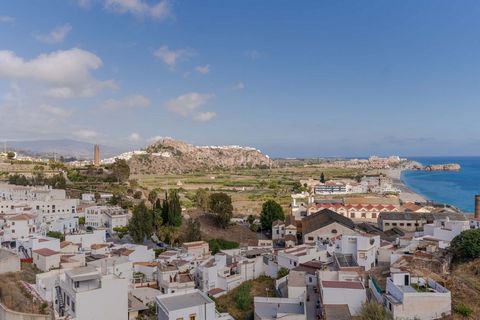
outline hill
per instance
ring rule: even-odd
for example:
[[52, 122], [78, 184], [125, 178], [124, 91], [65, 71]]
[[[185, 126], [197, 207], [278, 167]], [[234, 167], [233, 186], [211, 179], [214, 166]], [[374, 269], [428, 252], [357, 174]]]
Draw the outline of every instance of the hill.
[[132, 174], [179, 174], [197, 171], [206, 171], [222, 169], [253, 168], [271, 168], [275, 163], [266, 155], [262, 154], [259, 150], [250, 147], [232, 146], [196, 146], [177, 140], [166, 138], [158, 141], [148, 146], [145, 151], [139, 154], [134, 154], [128, 159]]
[[[93, 159], [93, 144], [91, 143], [67, 139], [55, 139], [53, 140], [35, 140], [13, 141], [8, 141], [8, 148], [26, 155], [35, 156], [51, 156], [54, 152], [57, 156], [72, 157], [80, 159]], [[106, 157], [110, 157], [121, 152], [122, 150], [113, 147], [101, 145], [100, 148], [102, 158]]]

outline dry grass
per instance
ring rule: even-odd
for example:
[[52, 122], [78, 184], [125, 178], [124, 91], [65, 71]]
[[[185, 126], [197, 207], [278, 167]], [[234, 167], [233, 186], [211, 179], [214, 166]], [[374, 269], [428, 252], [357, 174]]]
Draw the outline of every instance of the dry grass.
[[22, 271], [14, 273], [8, 273], [0, 275], [0, 300], [5, 306], [12, 310], [20, 312], [42, 314], [48, 313], [48, 305], [39, 301], [34, 301], [30, 295], [20, 286], [20, 281], [23, 281], [31, 283], [35, 283], [35, 274], [38, 272], [29, 264], [22, 264]]
[[192, 210], [187, 213], [193, 218], [199, 218], [201, 226], [202, 238], [207, 241], [213, 239], [218, 238], [237, 242], [241, 244], [256, 245], [257, 243], [257, 238], [256, 234], [246, 227], [234, 224], [225, 229], [217, 227], [212, 217], [206, 214], [201, 214], [196, 210]]
[[242, 285], [250, 286], [250, 295], [252, 298], [252, 302], [247, 310], [241, 310], [237, 305], [236, 301], [236, 297], [239, 288], [234, 289], [223, 296], [219, 297], [216, 301], [217, 309], [221, 312], [227, 312], [233, 317], [238, 320], [244, 320], [253, 319], [253, 297], [258, 296], [267, 296], [267, 288], [269, 297], [275, 296], [274, 279], [264, 276], [257, 279], [244, 282]]

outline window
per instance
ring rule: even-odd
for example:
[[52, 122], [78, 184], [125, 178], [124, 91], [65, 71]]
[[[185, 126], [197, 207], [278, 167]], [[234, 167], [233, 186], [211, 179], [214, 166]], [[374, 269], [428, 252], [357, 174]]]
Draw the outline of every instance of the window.
[[66, 298], [68, 299], [66, 299], [67, 303], [67, 306], [70, 306], [70, 296], [69, 298], [68, 294]]
[[71, 306], [72, 313], [73, 312], [75, 312], [75, 303], [72, 299]]
[[412, 224], [410, 223], [405, 224], [408, 226], [412, 226]]
[[404, 226], [405, 224], [404, 223], [400, 223], [400, 226]]
[[331, 232], [332, 234], [336, 234], [337, 232], [337, 230], [336, 229], [332, 229]]
[[15, 225], [15, 221], [12, 221], [12, 225]]
[[390, 226], [390, 223], [386, 222], [385, 225], [386, 226]]
[[74, 287], [77, 288], [79, 288], [79, 281], [75, 281], [74, 283]]
[[366, 213], [364, 212], [362, 212], [361, 215], [362, 218], [366, 218]]
[[189, 318], [189, 320], [196, 320], [196, 315], [190, 315]]
[[392, 223], [392, 226], [397, 226], [397, 223]]
[[372, 213], [372, 218], [375, 219], [377, 218], [377, 213], [373, 212], [375, 213]]

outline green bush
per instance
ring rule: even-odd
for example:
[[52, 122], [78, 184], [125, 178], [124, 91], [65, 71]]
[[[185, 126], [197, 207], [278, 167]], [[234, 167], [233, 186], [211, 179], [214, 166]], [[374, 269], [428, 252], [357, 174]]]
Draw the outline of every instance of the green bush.
[[277, 279], [283, 278], [284, 277], [288, 275], [289, 273], [289, 269], [283, 267], [281, 268], [280, 268], [277, 274]]
[[234, 241], [230, 241], [222, 239], [213, 239], [208, 241], [209, 243], [210, 250], [212, 251], [212, 254], [215, 254], [222, 250], [234, 249], [239, 248], [239, 243]]
[[235, 301], [239, 309], [245, 311], [250, 309], [253, 302], [253, 299], [250, 293], [251, 285], [250, 283], [244, 283], [239, 286], [239, 287], [235, 296]]
[[392, 320], [393, 318], [391, 314], [387, 312], [383, 306], [373, 301], [371, 301], [362, 305], [362, 307], [359, 316], [359, 320]]
[[454, 306], [454, 312], [459, 314], [466, 318], [470, 317], [473, 313], [473, 310], [469, 307], [466, 305], [462, 303], [459, 304]]
[[461, 259], [474, 259], [480, 257], [480, 229], [472, 229], [464, 231], [452, 240], [450, 248], [455, 255], [457, 257]]

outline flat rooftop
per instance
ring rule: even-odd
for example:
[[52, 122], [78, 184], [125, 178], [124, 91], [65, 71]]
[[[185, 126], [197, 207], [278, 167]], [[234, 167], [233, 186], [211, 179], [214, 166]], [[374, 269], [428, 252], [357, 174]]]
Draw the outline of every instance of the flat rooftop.
[[77, 281], [81, 281], [101, 278], [101, 276], [99, 272], [95, 267], [91, 266], [87, 266], [83, 267], [80, 267], [65, 271], [65, 272], [72, 280]]
[[157, 298], [160, 304], [164, 306], [169, 312], [197, 306], [207, 304], [214, 303], [208, 297], [197, 291], [190, 293], [185, 294], [170, 296], [158, 296]]
[[254, 300], [254, 306], [255, 314], [262, 318], [274, 318], [278, 315], [284, 316], [289, 314], [304, 315], [305, 311], [304, 304], [300, 303], [300, 299], [277, 298], [255, 297]]

